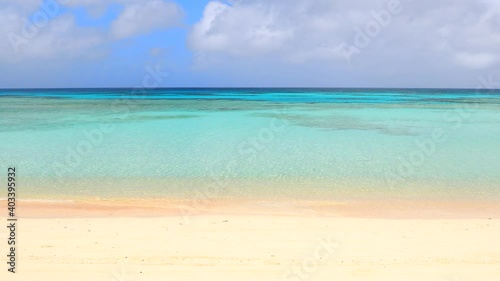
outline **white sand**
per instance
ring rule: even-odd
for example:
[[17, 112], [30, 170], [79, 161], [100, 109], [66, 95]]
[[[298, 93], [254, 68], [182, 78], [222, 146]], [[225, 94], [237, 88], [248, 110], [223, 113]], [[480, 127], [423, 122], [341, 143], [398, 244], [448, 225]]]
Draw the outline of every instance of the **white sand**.
[[[212, 280], [217, 281], [264, 280], [333, 280], [352, 281], [356, 280], [413, 281], [459, 281], [463, 280], [496, 281], [500, 279], [500, 221], [495, 219], [461, 219], [449, 220], [429, 219], [425, 220], [405, 219], [397, 220], [291, 216], [208, 215], [193, 217], [189, 224], [181, 217], [174, 216], [157, 218], [69, 218], [23, 219], [19, 220], [18, 239], [19, 246], [17, 274], [10, 274], [4, 261], [0, 272], [0, 280], [95, 281], [169, 280], [178, 281]], [[1, 231], [0, 248], [4, 260], [7, 252], [6, 233]], [[328, 252], [321, 240], [337, 240]], [[6, 220], [2, 217], [1, 223], [3, 230]]]

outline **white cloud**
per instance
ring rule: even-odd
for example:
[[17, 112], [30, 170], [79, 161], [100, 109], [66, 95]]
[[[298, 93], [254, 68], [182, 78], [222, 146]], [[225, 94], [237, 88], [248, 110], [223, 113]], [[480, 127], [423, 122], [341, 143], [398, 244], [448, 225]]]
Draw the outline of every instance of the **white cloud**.
[[[391, 0], [378, 1], [364, 0], [357, 1], [343, 0], [336, 1], [322, 0], [242, 0], [234, 2], [211, 1], [206, 6], [203, 16], [192, 28], [188, 38], [189, 47], [198, 53], [198, 57], [205, 59], [197, 63], [208, 63], [212, 61], [220, 65], [225, 62], [234, 65], [237, 60], [242, 67], [245, 63], [246, 58], [253, 63], [261, 58], [264, 65], [266, 58], [272, 57], [284, 63], [314, 63], [318, 68], [335, 66], [337, 70], [359, 68], [359, 73], [370, 70], [373, 77], [382, 73], [390, 75], [428, 71], [440, 71], [460, 67], [464, 70], [492, 68], [499, 63], [500, 49], [500, 4], [494, 0], [467, 0], [458, 2], [450, 0], [438, 0], [431, 2], [400, 0], [401, 12], [390, 14], [390, 20], [385, 24], [379, 22], [380, 30], [375, 36], [369, 36], [369, 43], [367, 47], [362, 48], [353, 61], [348, 63], [343, 56], [343, 44], [355, 45], [356, 36], [361, 32], [366, 33], [367, 24], [377, 20], [373, 13], [388, 11]], [[377, 67], [378, 71], [374, 75], [372, 67]]]
[[[93, 47], [97, 46], [105, 41], [105, 35], [98, 31], [93, 29], [77, 27], [73, 15], [57, 15], [42, 9], [37, 10], [28, 17], [21, 10], [12, 8], [0, 9], [0, 33], [4, 39], [0, 41], [0, 60], [8, 61], [15, 62], [13, 61], [27, 60], [38, 58], [86, 56], [86, 50]], [[38, 20], [33, 20], [32, 15], [37, 15]]]
[[172, 27], [179, 26], [183, 17], [183, 10], [176, 4], [157, 0], [155, 1], [143, 2], [126, 6], [122, 13], [120, 15], [112, 24], [111, 29], [111, 33], [114, 38], [122, 39], [140, 34], [148, 33], [154, 30], [171, 28]]
[[279, 16], [280, 11], [276, 10], [273, 5], [243, 5], [235, 7], [218, 2], [210, 2], [206, 7], [201, 21], [195, 25], [189, 39], [191, 46], [195, 49], [211, 51], [220, 51], [240, 55], [250, 55], [254, 53], [264, 53], [270, 51], [281, 49], [286, 42], [293, 37], [293, 31], [292, 26], [288, 27], [286, 21], [279, 21], [276, 19], [282, 19], [284, 15]]
[[459, 53], [455, 55], [456, 62], [461, 65], [470, 68], [477, 69], [481, 69], [486, 68], [498, 62], [498, 56], [494, 54], [486, 53], [472, 53], [462, 52], [464, 53]]
[[[365, 0], [352, 4], [350, 9], [346, 9], [350, 2], [345, 1], [309, 0], [277, 0], [273, 1], [257, 0], [247, 0], [228, 4], [217, 1], [213, 1], [207, 4], [202, 18], [194, 25], [188, 38], [189, 46], [194, 50], [202, 52], [227, 53], [234, 56], [248, 56], [262, 54], [276, 54], [287, 60], [294, 62], [306, 60], [329, 59], [337, 59], [341, 58], [339, 46], [347, 34], [353, 36], [353, 28], [355, 23], [368, 19], [369, 13], [363, 13], [364, 9], [377, 8], [380, 4]], [[363, 9], [357, 7], [365, 5]]]
[[[6, 0], [0, 0], [0, 61], [14, 62], [16, 61], [36, 59], [79, 57], [79, 58], [98, 57], [103, 53], [102, 48], [114, 40], [146, 33], [156, 29], [169, 28], [179, 23], [183, 15], [182, 9], [176, 4], [157, 0], [144, 1], [136, 0], [115, 0], [109, 1], [87, 0], [28, 0], [24, 1]], [[107, 30], [90, 27], [82, 27], [77, 24], [74, 17], [71, 13], [61, 14], [64, 7], [80, 7], [85, 9], [89, 12], [106, 9], [112, 3], [123, 5], [123, 11]]]

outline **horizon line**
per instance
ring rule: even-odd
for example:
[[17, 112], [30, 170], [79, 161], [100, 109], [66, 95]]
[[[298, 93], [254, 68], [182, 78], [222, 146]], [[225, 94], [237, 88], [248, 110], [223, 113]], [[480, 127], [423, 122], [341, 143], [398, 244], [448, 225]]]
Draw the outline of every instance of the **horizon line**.
[[465, 88], [453, 87], [449, 88], [445, 87], [374, 87], [303, 87], [305, 86], [297, 87], [275, 87], [277, 86], [269, 87], [143, 87], [135, 86], [133, 87], [48, 87], [38, 88], [34, 87], [22, 88], [0, 88], [0, 91], [11, 90], [111, 90], [115, 89], [130, 90], [140, 88], [148, 90], [159, 90], [180, 89], [178, 90], [187, 89], [309, 89], [332, 90], [343, 90], [347, 89], [352, 90], [424, 90], [479, 90], [493, 91], [500, 90], [500, 88]]

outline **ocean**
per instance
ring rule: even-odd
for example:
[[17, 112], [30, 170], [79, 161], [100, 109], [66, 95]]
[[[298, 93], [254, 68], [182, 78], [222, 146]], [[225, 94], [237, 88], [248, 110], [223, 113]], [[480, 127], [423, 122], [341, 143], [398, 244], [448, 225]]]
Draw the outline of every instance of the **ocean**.
[[6, 176], [8, 167], [15, 166], [18, 172], [19, 197], [32, 200], [103, 198], [185, 198], [203, 194], [215, 197], [334, 199], [339, 198], [475, 198], [487, 200], [500, 198], [500, 91], [452, 89], [184, 89], [58, 89], [0, 90], [0, 162]]

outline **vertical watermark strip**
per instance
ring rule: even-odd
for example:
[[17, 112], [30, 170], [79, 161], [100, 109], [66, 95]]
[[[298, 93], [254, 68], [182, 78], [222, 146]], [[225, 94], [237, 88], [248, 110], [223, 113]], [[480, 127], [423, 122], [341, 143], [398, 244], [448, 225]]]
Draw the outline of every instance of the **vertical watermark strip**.
[[7, 257], [8, 271], [12, 273], [16, 273], [17, 259], [18, 261], [17, 250], [17, 227], [16, 204], [16, 194], [17, 189], [16, 182], [16, 178], [17, 172], [15, 167], [9, 167], [7, 171], [7, 225], [8, 233], [7, 238], [8, 252]]

